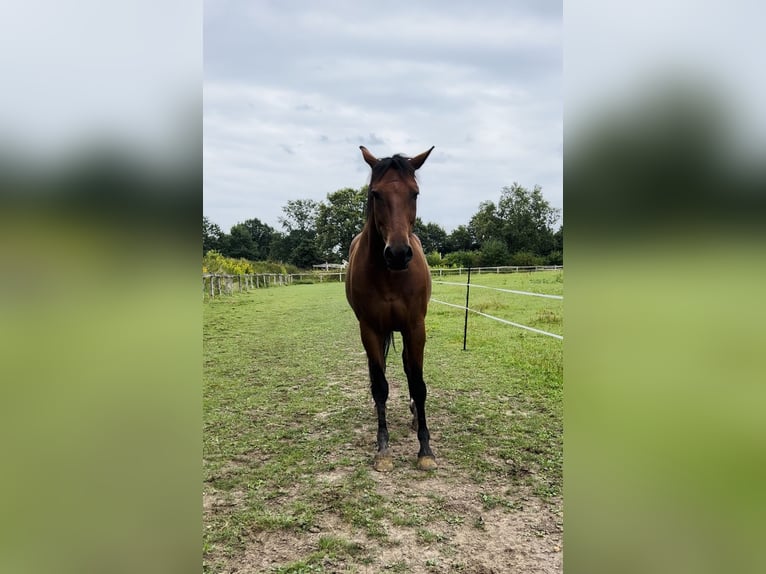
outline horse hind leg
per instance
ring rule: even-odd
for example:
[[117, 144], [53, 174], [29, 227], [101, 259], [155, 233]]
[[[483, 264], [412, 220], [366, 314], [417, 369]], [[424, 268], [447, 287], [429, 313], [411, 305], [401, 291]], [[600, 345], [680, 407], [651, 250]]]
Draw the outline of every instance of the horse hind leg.
[[418, 423], [417, 410], [414, 399], [411, 396], [410, 399], [409, 408], [413, 417], [410, 426], [412, 431], [417, 432], [418, 430]]

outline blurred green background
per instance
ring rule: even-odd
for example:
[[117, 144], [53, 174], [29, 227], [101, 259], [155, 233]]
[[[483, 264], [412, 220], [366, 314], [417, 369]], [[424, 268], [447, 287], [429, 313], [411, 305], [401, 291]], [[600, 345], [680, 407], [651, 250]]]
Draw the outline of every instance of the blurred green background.
[[201, 140], [201, 3], [138, 0], [113, 3], [36, 1], [5, 6], [0, 24], [0, 72], [3, 78], [3, 104], [0, 108], [0, 428], [3, 456], [0, 478], [0, 571], [17, 573], [192, 572], [201, 569], [201, 399], [200, 228], [202, 183]]
[[637, 7], [622, 3], [586, 2], [584, 6], [565, 6], [567, 91], [565, 130], [566, 303], [565, 354], [565, 567], [567, 573], [764, 572], [766, 562], [760, 543], [766, 535], [766, 381], [762, 359], [766, 341], [765, 262], [766, 122], [763, 107], [766, 85], [755, 73], [764, 40], [752, 20], [762, 20], [764, 9], [755, 3], [647, 3]]

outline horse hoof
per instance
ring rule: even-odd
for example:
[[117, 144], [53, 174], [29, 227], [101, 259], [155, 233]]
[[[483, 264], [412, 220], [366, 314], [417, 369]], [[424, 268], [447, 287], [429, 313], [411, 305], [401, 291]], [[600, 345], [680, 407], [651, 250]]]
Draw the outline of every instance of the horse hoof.
[[438, 467], [434, 455], [427, 455], [425, 456], [418, 457], [417, 468], [425, 471], [434, 470]]
[[373, 467], [376, 471], [381, 472], [391, 472], [393, 469], [393, 457], [389, 454], [377, 454], [374, 460]]

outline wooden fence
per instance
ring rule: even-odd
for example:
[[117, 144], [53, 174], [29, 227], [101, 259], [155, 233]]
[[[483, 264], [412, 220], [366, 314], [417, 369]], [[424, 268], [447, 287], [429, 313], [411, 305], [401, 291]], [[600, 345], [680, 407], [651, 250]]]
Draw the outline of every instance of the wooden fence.
[[[202, 275], [203, 297], [213, 297], [256, 289], [305, 283], [338, 282], [344, 282], [346, 270], [324, 272], [309, 272], [294, 274], [279, 274], [273, 273], [236, 275], [207, 273]], [[563, 266], [505, 266], [472, 268], [471, 272], [475, 274], [498, 273], [520, 273], [550, 270], [562, 270]], [[459, 276], [467, 273], [468, 268], [434, 268], [430, 270], [433, 277], [440, 277]]]
[[334, 282], [343, 282], [345, 275], [345, 271], [320, 273], [316, 272], [308, 272], [300, 274], [282, 274], [272, 273], [235, 275], [225, 274], [214, 274], [208, 273], [202, 275], [203, 293], [204, 297], [213, 297], [247, 291], [254, 289], [267, 288], [278, 286], [285, 286], [299, 283]]

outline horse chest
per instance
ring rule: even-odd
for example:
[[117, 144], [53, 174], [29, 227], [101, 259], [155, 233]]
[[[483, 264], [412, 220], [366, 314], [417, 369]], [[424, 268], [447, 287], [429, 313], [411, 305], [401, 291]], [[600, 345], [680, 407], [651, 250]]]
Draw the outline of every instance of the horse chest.
[[371, 316], [370, 319], [384, 329], [393, 330], [401, 330], [415, 318], [422, 314], [423, 302], [423, 294], [417, 292], [412, 290], [403, 290], [395, 293], [387, 292], [380, 292], [377, 307], [374, 311], [374, 317]]

